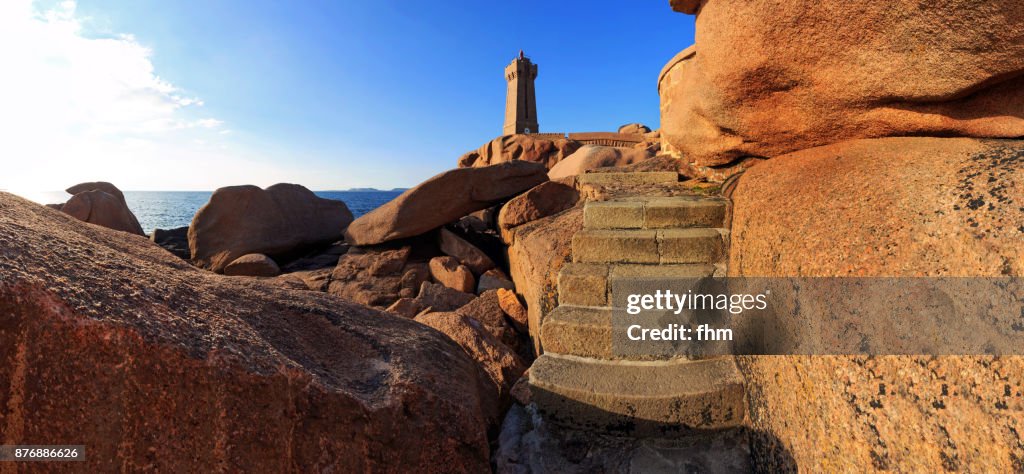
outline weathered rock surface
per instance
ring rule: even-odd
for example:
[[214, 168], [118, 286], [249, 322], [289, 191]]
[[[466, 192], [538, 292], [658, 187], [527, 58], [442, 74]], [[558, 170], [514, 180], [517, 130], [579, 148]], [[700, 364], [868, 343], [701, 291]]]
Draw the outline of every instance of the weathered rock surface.
[[501, 206], [500, 204], [471, 213], [470, 216], [478, 219], [484, 223], [487, 227], [492, 229], [496, 227], [497, 216], [500, 211]]
[[474, 292], [475, 286], [475, 279], [471, 271], [465, 266], [460, 264], [458, 260], [453, 257], [446, 256], [444, 257], [436, 257], [430, 260], [429, 265], [431, 276], [437, 282], [447, 287], [461, 292], [470, 293]]
[[452, 227], [464, 232], [480, 233], [489, 231], [492, 226], [480, 218], [472, 214], [460, 218], [457, 222], [452, 223]]
[[514, 289], [514, 283], [502, 272], [496, 268], [487, 271], [480, 276], [476, 291], [478, 295], [490, 290], [501, 289]]
[[295, 289], [324, 292], [328, 291], [333, 268], [322, 268], [315, 270], [305, 270], [282, 274], [278, 278], [287, 286]]
[[317, 248], [305, 256], [293, 260], [288, 262], [282, 267], [282, 271], [286, 272], [309, 271], [317, 270], [325, 268], [334, 268], [337, 264], [341, 255], [343, 255], [348, 251], [349, 247], [346, 243], [340, 241], [322, 248]]
[[931, 472], [944, 471], [1011, 472], [1019, 465], [1016, 429], [1024, 419], [1018, 381], [1024, 379], [1024, 364], [1019, 357], [947, 356], [932, 357], [912, 356], [849, 357], [845, 356], [750, 356], [737, 358], [751, 398], [749, 418], [756, 433], [752, 442], [753, 462], [767, 471], [821, 470], [856, 471], [870, 465], [871, 469], [899, 472]]
[[488, 425], [498, 421], [492, 383], [458, 345], [424, 325], [319, 294], [281, 290], [265, 280], [225, 278], [194, 268], [142, 238], [87, 225], [65, 215], [5, 193], [0, 193], [0, 437], [8, 442], [77, 442], [88, 446], [87, 459], [79, 468], [95, 472], [126, 470], [286, 472], [291, 470], [393, 472], [485, 472], [489, 470]]
[[419, 291], [416, 301], [422, 308], [426, 308], [433, 312], [443, 312], [454, 311], [471, 302], [476, 297], [472, 294], [466, 293], [446, 287], [442, 285], [430, 282], [423, 282]]
[[393, 200], [355, 220], [348, 228], [345, 234], [347, 241], [354, 245], [371, 245], [422, 234], [458, 219], [472, 212], [486, 208], [501, 200], [515, 195], [547, 180], [546, 168], [538, 164], [519, 160], [478, 168], [461, 168], [444, 172], [405, 192]]
[[402, 290], [420, 282], [429, 277], [429, 273], [417, 266], [406, 266], [412, 249], [407, 246], [396, 249], [380, 249], [354, 248], [340, 258], [337, 265], [331, 274], [328, 292], [332, 294], [361, 304], [383, 308], [392, 304], [401, 297], [415, 297], [415, 295], [402, 294]]
[[220, 273], [228, 263], [245, 254], [260, 253], [273, 257], [279, 257], [299, 251], [306, 247], [338, 241], [345, 227], [352, 221], [352, 214], [343, 202], [320, 198], [302, 186], [282, 183], [263, 189], [251, 185], [220, 188], [214, 192], [209, 201], [195, 215], [189, 229], [189, 243], [194, 264]]
[[740, 275], [835, 276], [989, 276], [1024, 275], [1024, 189], [1018, 183], [1024, 182], [1024, 141], [927, 138], [892, 138], [844, 142], [777, 157], [748, 170], [740, 179], [732, 197], [734, 201], [730, 271]]
[[111, 183], [103, 182], [92, 182], [75, 185], [65, 191], [73, 195], [60, 209], [64, 212], [82, 221], [112, 229], [139, 235], [146, 235], [135, 216], [128, 207], [122, 192]]
[[562, 266], [571, 260], [571, 246], [573, 234], [582, 229], [583, 213], [582, 206], [577, 206], [567, 211], [522, 225], [513, 229], [514, 234], [513, 243], [508, 250], [511, 276], [518, 292], [524, 297], [528, 311], [528, 328], [535, 348], [540, 348], [539, 339], [540, 324], [544, 315], [557, 306], [557, 275]]
[[276, 262], [267, 256], [262, 254], [246, 254], [236, 259], [227, 265], [224, 269], [224, 274], [230, 276], [274, 277], [280, 274], [280, 269]]
[[481, 275], [487, 271], [495, 267], [494, 261], [478, 248], [449, 230], [442, 228], [439, 233], [439, 246], [441, 251], [447, 255], [452, 256], [472, 270], [474, 274]]
[[404, 297], [398, 300], [386, 309], [386, 311], [407, 318], [414, 318], [418, 313], [424, 309], [420, 305], [416, 299]]
[[419, 294], [419, 290], [424, 282], [429, 281], [430, 277], [429, 267], [427, 263], [413, 262], [407, 264], [404, 269], [399, 285], [399, 295], [403, 298], [414, 298]]
[[579, 200], [579, 192], [571, 186], [556, 182], [550, 181], [539, 185], [512, 199], [502, 207], [498, 217], [498, 226], [505, 241], [510, 243], [511, 235], [510, 229], [528, 222], [552, 215], [574, 206]]
[[[1023, 274], [1024, 193], [1019, 185], [1024, 177], [1024, 141], [953, 138], [888, 138], [844, 142], [780, 156], [750, 169], [741, 177], [733, 194], [734, 210], [730, 274], [749, 276], [1017, 276]], [[925, 357], [909, 356], [739, 357], [748, 388], [751, 424], [756, 433], [753, 446], [755, 464], [769, 470], [844, 471], [870, 469], [912, 472], [969, 470], [983, 472], [1007, 472], [1020, 466], [1017, 429], [1024, 421], [1019, 381], [1024, 380], [1024, 361], [1019, 357], [958, 356]]]
[[619, 127], [617, 132], [621, 134], [646, 134], [651, 133], [651, 129], [645, 125], [638, 123], [631, 123]]
[[505, 312], [514, 328], [521, 333], [528, 334], [528, 313], [526, 309], [522, 304], [514, 291], [506, 289], [498, 289], [496, 292], [501, 309]]
[[113, 184], [108, 182], [85, 182], [70, 187], [65, 190], [68, 194], [73, 195], [90, 191], [102, 191], [115, 197], [122, 202], [126, 202], [123, 192]]
[[751, 466], [751, 454], [741, 432], [734, 430], [715, 432], [680, 440], [649, 439], [606, 435], [592, 430], [577, 430], [551, 425], [530, 406], [513, 405], [506, 416], [499, 439], [499, 449], [495, 454], [498, 474], [525, 474], [555, 472], [562, 474], [587, 474], [594, 473], [611, 474], [700, 472], [705, 473], [731, 473], [758, 472], [759, 466]]
[[438, 330], [463, 347], [466, 353], [478, 363], [491, 378], [495, 388], [494, 394], [499, 398], [502, 407], [506, 407], [510, 402], [509, 393], [513, 385], [527, 368], [518, 355], [491, 335], [480, 322], [473, 318], [450, 312], [432, 312], [427, 314], [416, 316], [415, 321]]
[[479, 149], [465, 154], [459, 159], [458, 167], [481, 167], [514, 160], [519, 160], [540, 163], [549, 169], [561, 160], [575, 152], [581, 145], [578, 141], [533, 134], [518, 134], [499, 137], [486, 144]]
[[518, 334], [507, 319], [505, 313], [500, 304], [496, 289], [484, 293], [469, 303], [456, 310], [455, 313], [473, 318], [481, 323], [492, 336], [507, 346], [518, 352], [522, 345], [520, 342]]
[[153, 242], [180, 258], [187, 260], [191, 258], [191, 253], [188, 244], [188, 226], [171, 229], [155, 229], [150, 237]]
[[[890, 2], [831, 0], [810, 3], [759, 1], [742, 2], [701, 1], [696, 23], [697, 47], [669, 62], [659, 80], [662, 143], [678, 157], [708, 171], [737, 164], [745, 157], [772, 157], [797, 150], [850, 139], [895, 136], [923, 136], [1024, 137], [1024, 30], [1019, 27], [1024, 18], [1024, 3], [1014, 0], [987, 1], [983, 7], [971, 1], [901, 0]], [[696, 12], [698, 1], [674, 2], [680, 11]]]
[[586, 173], [587, 171], [605, 167], [621, 167], [640, 162], [654, 156], [653, 150], [642, 148], [631, 148], [594, 145], [586, 145], [551, 168], [548, 175], [551, 180], [557, 180]]

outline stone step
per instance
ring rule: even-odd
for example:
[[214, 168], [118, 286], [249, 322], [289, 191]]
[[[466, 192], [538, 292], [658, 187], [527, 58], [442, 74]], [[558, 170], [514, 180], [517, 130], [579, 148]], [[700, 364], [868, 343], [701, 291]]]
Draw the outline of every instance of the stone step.
[[553, 422], [585, 430], [596, 430], [623, 435], [647, 437], [668, 437], [685, 435], [704, 430], [716, 430], [741, 426], [745, 411], [743, 379], [732, 358], [646, 362], [626, 361], [605, 361], [578, 357], [543, 354], [532, 366], [529, 374], [532, 397], [542, 415]]
[[668, 280], [701, 278], [713, 276], [717, 269], [713, 264], [680, 264], [652, 265], [630, 264], [580, 263], [566, 263], [560, 271], [558, 281], [559, 304], [582, 306], [611, 306], [611, 289], [626, 283], [641, 284], [643, 280]]
[[722, 311], [689, 311], [678, 314], [651, 313], [645, 312], [640, 315], [630, 315], [623, 309], [603, 307], [560, 305], [544, 317], [540, 333], [540, 347], [544, 353], [548, 353], [611, 360], [665, 360], [673, 358], [701, 358], [734, 354], [732, 341], [650, 341], [629, 340], [629, 328], [635, 324], [643, 328], [663, 328], [670, 324], [680, 324], [692, 328], [705, 324], [715, 328], [729, 327], [730, 317]]
[[589, 184], [650, 184], [673, 183], [678, 182], [679, 176], [677, 172], [671, 171], [655, 171], [651, 172], [590, 172], [579, 176], [579, 183], [584, 185]]
[[612, 344], [612, 308], [606, 308], [570, 306], [562, 304], [546, 315], [540, 332], [541, 346], [545, 354], [549, 353], [603, 359], [614, 359]]
[[726, 213], [726, 200], [693, 196], [681, 197], [648, 197], [628, 198], [605, 201], [590, 201], [585, 204], [584, 213], [584, 228], [593, 229], [652, 229], [702, 227], [723, 227]]
[[572, 248], [574, 262], [593, 263], [683, 264], [699, 263], [704, 264], [716, 263], [723, 257], [725, 245], [724, 232], [717, 229], [705, 228], [691, 228], [689, 229], [664, 229], [656, 230], [646, 229], [632, 230], [610, 229], [584, 229], [573, 235]]

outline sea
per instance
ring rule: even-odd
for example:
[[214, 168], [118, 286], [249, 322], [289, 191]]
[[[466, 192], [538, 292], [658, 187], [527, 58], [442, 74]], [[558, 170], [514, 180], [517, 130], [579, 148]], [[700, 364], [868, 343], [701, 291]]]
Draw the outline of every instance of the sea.
[[[136, 216], [147, 235], [157, 228], [166, 229], [188, 226], [199, 208], [208, 202], [213, 192], [201, 191], [197, 192], [187, 191], [123, 191], [127, 204]], [[363, 215], [400, 195], [402, 190], [392, 191], [315, 191], [315, 194], [323, 198], [344, 201], [355, 217]], [[62, 191], [55, 192], [40, 192], [23, 196], [41, 204], [66, 202], [70, 195]]]

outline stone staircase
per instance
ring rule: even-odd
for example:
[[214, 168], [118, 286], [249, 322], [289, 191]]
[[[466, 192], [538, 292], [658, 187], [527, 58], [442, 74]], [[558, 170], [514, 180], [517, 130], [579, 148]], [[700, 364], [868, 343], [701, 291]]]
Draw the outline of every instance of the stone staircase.
[[[729, 238], [724, 226], [728, 203], [723, 198], [688, 195], [675, 197], [621, 197], [584, 204], [584, 229], [572, 237], [573, 262], [563, 266], [558, 279], [559, 306], [544, 318], [540, 336], [543, 353], [530, 368], [530, 382], [533, 399], [541, 416], [559, 426], [637, 438], [674, 438], [740, 427], [745, 415], [744, 382], [731, 356], [695, 359], [680, 355], [617, 355], [613, 349], [612, 288], [623, 279], [698, 278], [724, 274], [724, 263]], [[584, 175], [589, 180], [641, 183], [676, 183], [676, 173], [599, 173]]]

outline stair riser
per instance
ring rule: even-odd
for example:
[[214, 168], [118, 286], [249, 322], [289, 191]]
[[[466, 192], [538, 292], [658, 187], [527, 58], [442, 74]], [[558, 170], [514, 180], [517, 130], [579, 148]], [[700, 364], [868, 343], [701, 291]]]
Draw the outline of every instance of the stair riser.
[[705, 232], [684, 232], [673, 230], [654, 231], [650, 230], [579, 232], [573, 238], [573, 258], [575, 262], [592, 263], [680, 264], [711, 264], [719, 262], [724, 254], [724, 237], [717, 231], [709, 229]]
[[[582, 317], [578, 314], [553, 313], [545, 319], [541, 333], [541, 344], [545, 354], [565, 355], [606, 360], [626, 360], [637, 361], [666, 360], [675, 358], [700, 359], [734, 354], [732, 341], [637, 341], [629, 338], [629, 326], [633, 324], [650, 328], [662, 328], [668, 323], [685, 325], [693, 329], [704, 323], [713, 327], [728, 326], [727, 319], [719, 312], [686, 313], [663, 317], [653, 314], [637, 317], [609, 310], [600, 310], [589, 308], [573, 308], [577, 311], [589, 311], [590, 317]], [[618, 326], [613, 326], [613, 317], [618, 318]]]
[[556, 387], [531, 384], [532, 397], [543, 417], [558, 424], [576, 429], [601, 431], [606, 433], [626, 436], [664, 438], [690, 435], [704, 431], [734, 428], [742, 426], [744, 409], [744, 389], [742, 383], [735, 383], [720, 392], [689, 396], [685, 395], [656, 399], [602, 396], [598, 394], [560, 390]]
[[603, 326], [584, 325], [558, 322], [545, 322], [541, 337], [542, 347], [546, 353], [577, 356], [601, 359], [613, 359], [612, 342], [612, 332], [610, 324]]
[[622, 265], [591, 263], [569, 263], [561, 269], [558, 279], [559, 304], [577, 306], [591, 306], [600, 307], [611, 306], [615, 288], [641, 288], [648, 283], [652, 291], [661, 288], [665, 282], [674, 283], [673, 288], [678, 289], [677, 282], [695, 280], [715, 275], [718, 269], [713, 265]]
[[649, 229], [713, 227], [723, 227], [726, 213], [726, 204], [717, 202], [705, 203], [690, 203], [684, 202], [679, 205], [653, 205], [642, 202], [589, 202], [584, 209], [584, 228], [591, 229]]

